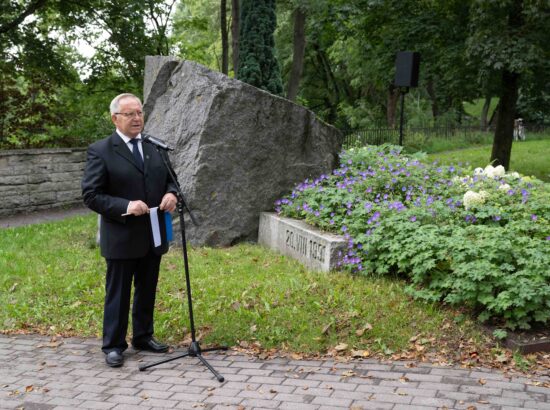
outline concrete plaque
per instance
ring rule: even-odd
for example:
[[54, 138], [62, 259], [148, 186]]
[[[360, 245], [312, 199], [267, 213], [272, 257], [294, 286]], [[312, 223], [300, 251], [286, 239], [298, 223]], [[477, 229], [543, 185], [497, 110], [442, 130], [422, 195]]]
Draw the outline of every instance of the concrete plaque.
[[324, 232], [302, 221], [279, 216], [275, 213], [262, 212], [260, 216], [258, 242], [269, 248], [296, 259], [310, 269], [321, 271], [327, 271], [339, 269], [338, 264], [346, 250], [346, 241], [340, 236]]

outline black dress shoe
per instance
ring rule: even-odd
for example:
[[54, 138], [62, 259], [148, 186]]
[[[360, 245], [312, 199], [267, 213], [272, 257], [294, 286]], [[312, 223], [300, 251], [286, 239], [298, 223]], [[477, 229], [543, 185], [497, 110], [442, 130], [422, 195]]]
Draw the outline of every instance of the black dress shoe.
[[168, 351], [169, 347], [169, 346], [163, 343], [159, 342], [153, 338], [150, 339], [150, 340], [142, 342], [132, 343], [133, 347], [137, 350], [144, 350], [153, 352], [158, 353], [163, 353]]
[[112, 351], [107, 354], [105, 359], [108, 366], [113, 367], [119, 367], [123, 365], [124, 359], [122, 353], [117, 351]]

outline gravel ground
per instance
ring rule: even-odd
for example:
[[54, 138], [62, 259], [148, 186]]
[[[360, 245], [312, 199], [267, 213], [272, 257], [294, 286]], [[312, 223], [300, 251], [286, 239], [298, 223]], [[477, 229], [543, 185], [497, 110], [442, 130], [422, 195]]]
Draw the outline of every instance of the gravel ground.
[[21, 213], [9, 216], [0, 216], [0, 228], [8, 228], [21, 226], [30, 224], [54, 221], [77, 215], [83, 215], [93, 212], [86, 207], [78, 205], [70, 208], [59, 208], [26, 213]]

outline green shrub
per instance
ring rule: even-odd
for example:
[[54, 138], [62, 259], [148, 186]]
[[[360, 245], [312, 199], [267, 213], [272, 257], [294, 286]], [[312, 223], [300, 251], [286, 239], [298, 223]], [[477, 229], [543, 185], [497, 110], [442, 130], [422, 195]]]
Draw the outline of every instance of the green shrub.
[[277, 210], [285, 216], [300, 218], [323, 229], [343, 234], [348, 241], [348, 251], [342, 255], [342, 264], [351, 271], [366, 274], [404, 274], [408, 279], [407, 291], [416, 298], [432, 301], [439, 301], [471, 308], [482, 321], [490, 320], [508, 328], [527, 328], [536, 323], [549, 323], [550, 312], [550, 184], [514, 173], [505, 174], [502, 167], [471, 170], [458, 166], [440, 166], [436, 163], [427, 164], [416, 158], [402, 155], [398, 146], [383, 146], [352, 149], [341, 155], [341, 167], [330, 176], [325, 175], [298, 185], [291, 195], [276, 202]]

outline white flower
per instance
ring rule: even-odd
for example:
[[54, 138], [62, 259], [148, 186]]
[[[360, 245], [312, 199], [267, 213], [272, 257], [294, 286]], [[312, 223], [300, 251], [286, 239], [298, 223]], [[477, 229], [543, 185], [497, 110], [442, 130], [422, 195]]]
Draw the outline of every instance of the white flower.
[[505, 190], [507, 191], [511, 189], [511, 188], [509, 184], [502, 184], [497, 188], [500, 190]]
[[510, 179], [520, 179], [521, 177], [521, 175], [517, 172], [512, 172], [507, 174], [504, 176]]
[[505, 169], [502, 165], [498, 165], [498, 166], [494, 168], [493, 172], [493, 176], [496, 177], [502, 177], [506, 174]]
[[479, 168], [475, 168], [474, 173], [474, 175], [482, 175], [484, 172], [483, 168], [477, 167]]
[[487, 165], [483, 171], [483, 174], [489, 177], [493, 177], [494, 170], [495, 168], [491, 165]]
[[483, 191], [480, 191], [479, 193], [472, 191], [468, 191], [464, 194], [463, 198], [463, 202], [465, 209], [469, 209], [475, 206], [483, 204], [489, 196], [487, 192]]

